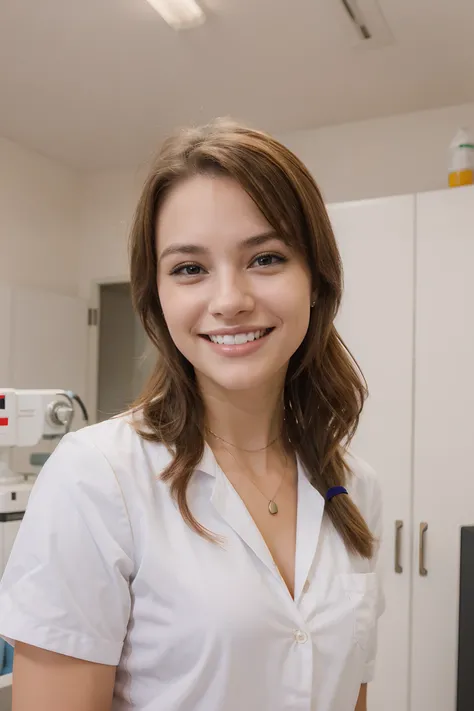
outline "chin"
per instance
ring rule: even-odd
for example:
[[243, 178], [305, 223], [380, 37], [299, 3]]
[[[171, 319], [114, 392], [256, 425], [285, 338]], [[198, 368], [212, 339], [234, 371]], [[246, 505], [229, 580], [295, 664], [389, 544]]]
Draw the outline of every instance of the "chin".
[[220, 372], [216, 368], [212, 373], [196, 370], [197, 379], [201, 382], [203, 387], [208, 383], [211, 387], [234, 393], [238, 392], [255, 391], [262, 387], [271, 384], [276, 388], [283, 387], [287, 366], [286, 364], [277, 369], [257, 368], [248, 367], [251, 364], [240, 364], [238, 367], [226, 368]]

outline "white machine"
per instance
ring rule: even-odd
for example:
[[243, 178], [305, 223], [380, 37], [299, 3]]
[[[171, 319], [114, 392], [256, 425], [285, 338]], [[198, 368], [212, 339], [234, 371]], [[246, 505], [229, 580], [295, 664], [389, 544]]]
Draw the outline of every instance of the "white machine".
[[0, 576], [1, 576], [25, 511], [29, 496], [34, 483], [28, 475], [13, 472], [10, 465], [12, 447], [32, 447], [44, 439], [52, 440], [59, 439], [70, 430], [74, 416], [74, 402], [79, 405], [86, 423], [88, 418], [86, 409], [81, 399], [74, 392], [62, 390], [24, 390], [4, 389], [0, 388]]

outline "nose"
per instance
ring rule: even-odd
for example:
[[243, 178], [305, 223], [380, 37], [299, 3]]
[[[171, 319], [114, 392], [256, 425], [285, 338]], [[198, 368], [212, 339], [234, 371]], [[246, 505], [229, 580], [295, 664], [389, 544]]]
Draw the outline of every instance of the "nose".
[[219, 316], [226, 319], [230, 319], [243, 312], [248, 312], [253, 310], [255, 301], [249, 283], [244, 278], [234, 274], [226, 273], [215, 281], [213, 292], [209, 302], [209, 312], [214, 316]]

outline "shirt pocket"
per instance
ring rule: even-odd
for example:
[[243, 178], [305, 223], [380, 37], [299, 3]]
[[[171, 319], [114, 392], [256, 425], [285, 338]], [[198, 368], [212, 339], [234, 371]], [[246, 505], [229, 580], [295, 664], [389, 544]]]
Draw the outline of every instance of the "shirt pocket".
[[351, 574], [340, 574], [339, 576], [346, 598], [349, 602], [353, 619], [353, 636], [358, 645], [364, 650], [366, 650], [373, 630], [377, 622], [378, 592], [378, 578], [376, 573], [353, 573]]

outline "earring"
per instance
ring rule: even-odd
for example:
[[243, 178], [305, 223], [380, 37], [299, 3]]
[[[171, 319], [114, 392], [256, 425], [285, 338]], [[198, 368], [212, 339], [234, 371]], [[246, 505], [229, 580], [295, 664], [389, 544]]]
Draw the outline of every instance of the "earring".
[[310, 305], [311, 309], [312, 308], [315, 306], [316, 302], [316, 300], [313, 300]]

